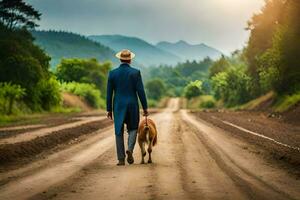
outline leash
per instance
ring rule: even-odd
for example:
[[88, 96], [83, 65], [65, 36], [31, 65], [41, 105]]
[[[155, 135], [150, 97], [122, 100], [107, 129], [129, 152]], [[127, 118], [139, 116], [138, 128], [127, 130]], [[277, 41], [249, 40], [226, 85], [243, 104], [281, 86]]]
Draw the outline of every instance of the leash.
[[145, 116], [145, 123], [146, 121], [145, 125], [148, 126], [147, 116]]

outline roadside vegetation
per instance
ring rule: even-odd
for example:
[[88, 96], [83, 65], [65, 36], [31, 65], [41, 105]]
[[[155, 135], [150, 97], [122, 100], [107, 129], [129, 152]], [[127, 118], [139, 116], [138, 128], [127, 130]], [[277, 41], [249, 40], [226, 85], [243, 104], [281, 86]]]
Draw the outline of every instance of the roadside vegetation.
[[[150, 75], [147, 77], [155, 77], [156, 81], [160, 80], [166, 87], [165, 96], [182, 96], [188, 99], [187, 107], [195, 109], [202, 108], [245, 108], [256, 105], [267, 97], [271, 97], [272, 102], [269, 108], [276, 112], [283, 112], [299, 104], [300, 78], [300, 25], [299, 21], [300, 7], [300, 2], [296, 0], [274, 0], [270, 1], [266, 1], [266, 5], [262, 8], [260, 13], [254, 15], [248, 22], [247, 30], [250, 31], [250, 36], [247, 46], [240, 50], [236, 50], [229, 56], [223, 56], [214, 62], [208, 58], [199, 62], [193, 61], [179, 64], [175, 67], [163, 66], [156, 68], [145, 69], [145, 73]], [[268, 96], [267, 94], [272, 94], [272, 97]]]
[[[295, 106], [299, 105], [300, 77], [300, 25], [299, 20], [300, 4], [298, 0], [274, 0], [266, 2], [260, 13], [254, 15], [248, 22], [247, 30], [251, 32], [248, 43], [243, 49], [234, 51], [230, 56], [223, 56], [216, 60], [206, 58], [200, 61], [185, 61], [174, 66], [164, 65], [141, 68], [150, 107], [162, 107], [169, 97], [183, 97], [187, 99], [187, 107], [193, 109], [229, 108], [244, 109], [251, 109], [268, 98], [272, 99], [271, 108], [276, 112], [284, 112]], [[81, 59], [77, 58], [69, 58], [54, 62], [59, 64], [54, 68], [50, 69], [51, 57], [35, 43], [34, 35], [34, 28], [38, 26], [41, 14], [30, 5], [21, 0], [2, 0], [0, 4], [1, 11], [0, 22], [0, 119], [12, 119], [12, 116], [48, 112], [65, 112], [78, 111], [78, 108], [65, 108], [63, 94], [68, 93], [77, 96], [90, 107], [95, 109], [104, 108], [105, 102], [107, 74], [112, 68], [112, 61], [100, 62], [94, 58]], [[66, 38], [66, 34], [58, 33]]]
[[52, 113], [61, 112], [66, 113], [78, 111], [78, 108], [70, 108], [64, 107], [62, 95], [65, 92], [71, 93], [81, 97], [84, 102], [93, 108], [104, 108], [104, 101], [106, 90], [107, 73], [111, 68], [111, 62], [100, 63], [97, 59], [63, 59], [58, 65], [55, 70], [50, 70], [50, 64], [51, 58], [40, 47], [35, 44], [35, 40], [31, 34], [32, 30], [39, 25], [36, 23], [40, 20], [41, 14], [30, 5], [21, 0], [2, 0], [0, 4], [1, 11], [0, 16], [0, 121], [6, 123], [20, 119], [28, 118], [26, 116], [35, 113]]

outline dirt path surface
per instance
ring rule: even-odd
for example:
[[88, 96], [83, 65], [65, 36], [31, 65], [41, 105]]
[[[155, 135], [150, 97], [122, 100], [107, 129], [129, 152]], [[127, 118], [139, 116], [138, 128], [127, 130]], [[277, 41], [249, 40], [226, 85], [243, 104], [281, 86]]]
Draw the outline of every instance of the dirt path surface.
[[115, 157], [114, 132], [112, 127], [96, 132], [82, 142], [73, 145], [69, 148], [52, 155], [44, 159], [19, 169], [0, 175], [0, 181], [8, 176], [14, 178], [0, 186], [0, 199], [83, 199], [87, 200], [94, 199], [198, 199], [300, 199], [300, 180], [294, 177], [279, 167], [272, 165], [254, 152], [260, 150], [255, 145], [231, 136], [228, 132], [197, 118], [185, 110], [179, 110], [179, 99], [171, 99], [167, 108], [151, 117], [157, 124], [159, 134], [158, 143], [153, 150], [153, 164], [140, 165], [140, 151], [137, 144], [134, 155], [136, 164], [117, 167]]
[[275, 119], [270, 117], [264, 113], [252, 112], [192, 112], [199, 120], [204, 120], [214, 125], [215, 126], [225, 130], [232, 136], [246, 141], [252, 143], [256, 144], [264, 149], [268, 150], [268, 153], [276, 159], [283, 160], [296, 166], [300, 169], [300, 127], [299, 123], [289, 124], [291, 123], [286, 123], [282, 120]]
[[29, 141], [35, 139], [35, 138], [44, 136], [52, 133], [58, 131], [65, 129], [76, 127], [92, 122], [102, 120], [106, 118], [103, 116], [100, 117], [89, 117], [77, 118], [81, 120], [74, 122], [65, 124], [53, 127], [49, 127], [35, 130], [36, 131], [31, 131], [22, 133], [12, 137], [0, 139], [0, 145], [5, 144], [14, 144], [16, 143]]

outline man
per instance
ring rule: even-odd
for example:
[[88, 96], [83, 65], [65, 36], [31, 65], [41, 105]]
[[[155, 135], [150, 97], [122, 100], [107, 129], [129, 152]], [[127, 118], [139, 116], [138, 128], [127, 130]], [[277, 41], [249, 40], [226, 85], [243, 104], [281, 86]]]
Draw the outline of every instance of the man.
[[128, 138], [128, 150], [126, 151], [127, 157], [127, 161], [130, 165], [134, 163], [133, 152], [136, 141], [137, 131], [139, 123], [139, 110], [138, 97], [142, 105], [144, 111], [143, 115], [146, 116], [148, 115], [147, 106], [147, 101], [141, 76], [140, 71], [130, 66], [132, 60], [136, 55], [128, 50], [123, 50], [115, 55], [120, 59], [121, 65], [117, 68], [109, 72], [107, 87], [107, 117], [112, 120], [114, 116], [114, 121], [116, 144], [117, 149], [118, 165], [125, 165], [125, 153], [123, 131], [124, 133], [124, 124], [126, 124], [127, 130], [129, 135]]

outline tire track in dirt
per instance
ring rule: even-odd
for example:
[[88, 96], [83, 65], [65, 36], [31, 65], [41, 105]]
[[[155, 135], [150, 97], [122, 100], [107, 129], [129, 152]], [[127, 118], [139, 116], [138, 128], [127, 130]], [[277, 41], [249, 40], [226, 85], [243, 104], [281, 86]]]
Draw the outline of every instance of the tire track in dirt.
[[52, 149], [61, 145], [65, 145], [73, 141], [73, 140], [77, 141], [77, 138], [83, 135], [87, 135], [111, 125], [111, 122], [107, 120], [102, 120], [100, 121], [93, 121], [89, 123], [85, 123], [84, 125], [74, 127], [52, 132], [51, 134], [46, 135], [42, 137], [38, 137], [32, 140], [28, 141], [11, 144], [0, 145], [0, 156], [1, 168], [6, 168], [10, 166], [17, 165], [23, 165], [27, 163], [31, 162], [36, 159], [38, 155], [45, 152], [49, 152]]
[[86, 119], [71, 123], [69, 123], [53, 127], [42, 128], [34, 131], [31, 131], [16, 135], [17, 136], [6, 138], [0, 139], [0, 145], [11, 144], [15, 144], [17, 143], [29, 141], [35, 139], [35, 138], [45, 136], [58, 131], [70, 128], [78, 127], [88, 123], [105, 119], [104, 115], [100, 117], [91, 117]]
[[0, 199], [26, 199], [34, 195], [42, 192], [51, 186], [57, 184], [71, 176], [90, 163], [110, 148], [112, 147], [113, 141], [113, 132], [111, 128], [103, 133], [107, 136], [101, 140], [91, 145], [85, 149], [53, 166], [36, 172], [34, 174], [27, 176], [15, 181], [12, 181], [0, 189]]
[[[182, 112], [182, 115], [187, 125], [192, 124], [191, 128], [193, 129], [200, 141], [205, 147], [211, 156], [216, 162], [220, 168], [224, 173], [228, 174], [229, 178], [233, 180], [236, 185], [251, 199], [264, 199], [268, 198], [275, 199], [297, 199], [292, 196], [284, 190], [278, 188], [282, 188], [274, 185], [274, 184], [270, 185], [269, 182], [265, 181], [255, 174], [253, 174], [257, 172], [253, 169], [249, 170], [239, 164], [233, 159], [231, 154], [229, 154], [221, 148], [220, 148], [219, 144], [211, 140], [212, 138], [208, 137], [208, 134], [212, 135], [215, 132], [212, 129], [203, 124], [198, 124], [201, 122], [196, 122], [195, 120], [188, 116], [186, 112]], [[297, 184], [297, 180], [295, 183]]]
[[[190, 117], [187, 113], [178, 110], [178, 99], [171, 99], [166, 110], [150, 117], [157, 123], [158, 133], [158, 145], [153, 148], [153, 164], [139, 165], [141, 164], [128, 165], [120, 167], [116, 166], [116, 156], [114, 144], [113, 129], [108, 129], [100, 134], [87, 139], [95, 141], [85, 146], [76, 144], [82, 148], [74, 153], [70, 154], [66, 157], [57, 155], [51, 166], [35, 171], [28, 175], [12, 181], [0, 188], [0, 199], [6, 199], [10, 198], [21, 199], [28, 198], [32, 200], [51, 199], [59, 200], [64, 199], [80, 200], [99, 199], [138, 199], [173, 199], [257, 199], [296, 199], [300, 196], [299, 191], [300, 180], [293, 179], [280, 170], [271, 166], [267, 166], [263, 160], [255, 154], [249, 152], [242, 147], [253, 147], [233, 137], [220, 129]], [[134, 153], [135, 163], [140, 163], [140, 149], [137, 145]]]

